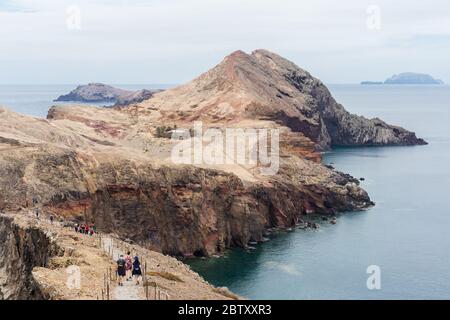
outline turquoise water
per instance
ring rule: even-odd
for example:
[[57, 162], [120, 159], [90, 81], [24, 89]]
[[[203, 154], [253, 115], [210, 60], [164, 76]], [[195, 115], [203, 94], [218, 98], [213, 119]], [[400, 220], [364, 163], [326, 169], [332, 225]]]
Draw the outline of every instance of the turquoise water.
[[[333, 163], [338, 169], [366, 179], [362, 184], [377, 205], [369, 211], [339, 215], [337, 226], [321, 222], [320, 231], [298, 230], [278, 234], [268, 242], [257, 246], [255, 250], [249, 252], [239, 249], [232, 250], [224, 258], [190, 261], [191, 267], [217, 286], [226, 286], [237, 293], [252, 299], [401, 299], [450, 299], [450, 142], [450, 86], [374, 86], [340, 85], [330, 87], [333, 94], [349, 111], [371, 117], [378, 116], [389, 122], [407, 127], [428, 141], [431, 145], [418, 147], [402, 147], [337, 149], [325, 156], [324, 162]], [[73, 89], [73, 85], [61, 86], [0, 86], [0, 105], [5, 105], [18, 112], [44, 117], [54, 98]], [[378, 265], [381, 269], [381, 290], [369, 291], [366, 286], [368, 265]], [[120, 86], [133, 89], [162, 87], [161, 86]]]
[[[252, 299], [450, 299], [450, 86], [356, 86], [330, 86], [332, 93], [349, 111], [371, 117], [378, 116], [392, 123], [401, 125], [415, 131], [429, 142], [429, 146], [413, 147], [358, 148], [337, 149], [325, 155], [324, 162], [333, 163], [338, 169], [366, 179], [362, 184], [377, 205], [369, 211], [340, 214], [337, 225], [322, 223], [319, 231], [299, 230], [280, 234], [249, 252], [240, 249], [232, 250], [224, 258], [190, 261], [191, 267], [215, 285], [229, 287], [232, 291]], [[378, 265], [381, 271], [381, 290], [368, 290], [366, 283], [368, 276], [366, 268], [371, 265]]]

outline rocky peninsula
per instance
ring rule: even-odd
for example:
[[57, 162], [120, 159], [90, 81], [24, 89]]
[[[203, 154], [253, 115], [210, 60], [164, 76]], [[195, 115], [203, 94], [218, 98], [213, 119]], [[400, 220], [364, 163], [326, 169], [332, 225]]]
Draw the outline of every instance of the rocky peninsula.
[[[322, 82], [291, 62], [267, 50], [257, 50], [250, 54], [240, 51], [231, 54], [215, 67], [187, 84], [155, 94], [139, 103], [111, 108], [80, 106], [54, 106], [49, 111], [47, 119], [39, 119], [14, 113], [5, 108], [0, 109], [0, 211], [11, 214], [34, 211], [33, 199], [39, 199], [39, 208], [66, 220], [94, 222], [102, 232], [116, 235], [119, 239], [128, 239], [149, 250], [180, 257], [216, 255], [236, 246], [245, 247], [250, 243], [263, 241], [269, 228], [292, 228], [306, 215], [316, 214], [331, 215], [344, 211], [363, 210], [374, 205], [367, 193], [360, 187], [358, 180], [321, 163], [321, 152], [336, 146], [423, 145], [425, 141], [406, 129], [388, 124], [379, 119], [370, 119], [348, 113], [332, 96]], [[163, 126], [191, 128], [193, 121], [200, 121], [207, 128], [277, 128], [280, 132], [280, 167], [277, 175], [264, 176], [255, 165], [210, 165], [202, 164], [182, 165], [171, 162], [171, 151], [175, 142], [159, 134]], [[6, 229], [0, 229], [5, 238]]]

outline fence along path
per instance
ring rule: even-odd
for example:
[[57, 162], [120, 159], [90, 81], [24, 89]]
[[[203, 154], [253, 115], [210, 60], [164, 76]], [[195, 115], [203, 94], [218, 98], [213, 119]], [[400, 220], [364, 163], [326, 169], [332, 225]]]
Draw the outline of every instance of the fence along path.
[[[102, 299], [109, 300], [166, 300], [170, 299], [169, 294], [159, 288], [155, 281], [154, 283], [149, 282], [147, 271], [147, 264], [145, 261], [141, 261], [141, 265], [143, 276], [140, 285], [136, 285], [134, 281], [123, 281], [124, 286], [118, 286], [115, 282], [111, 293], [111, 283], [117, 280], [117, 274], [115, 268], [114, 270], [108, 269], [104, 275], [104, 288], [102, 291]], [[130, 250], [120, 248], [120, 240], [119, 242], [110, 237], [100, 236], [100, 244], [102, 249], [115, 261], [117, 261], [121, 254], [125, 257], [125, 252]]]
[[[144, 300], [144, 290], [142, 284], [136, 285], [134, 280], [126, 281], [126, 278], [123, 282], [123, 286], [116, 285], [113, 289], [111, 293], [111, 298], [114, 300]], [[102, 246], [105, 251], [110, 254], [113, 260], [117, 260], [121, 254], [125, 257], [125, 253], [120, 249], [114, 245], [112, 238], [106, 237], [102, 237]], [[112, 270], [111, 275], [110, 273], [109, 278], [112, 278], [112, 271], [115, 275], [116, 270]], [[114, 275], [114, 279], [116, 278]]]

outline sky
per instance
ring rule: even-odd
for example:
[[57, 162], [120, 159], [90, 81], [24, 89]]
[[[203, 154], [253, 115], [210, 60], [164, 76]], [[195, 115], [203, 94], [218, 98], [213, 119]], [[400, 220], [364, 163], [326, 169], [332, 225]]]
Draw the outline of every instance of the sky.
[[291, 60], [326, 83], [358, 83], [364, 80], [384, 80], [394, 74], [406, 71], [428, 73], [450, 84], [450, 0], [370, 0], [318, 0], [310, 1], [288, 0], [48, 0], [0, 0], [0, 84], [79, 84], [91, 82], [101, 82], [113, 84], [176, 84], [186, 82], [220, 62], [225, 56], [238, 49], [248, 52], [262, 48], [275, 52]]

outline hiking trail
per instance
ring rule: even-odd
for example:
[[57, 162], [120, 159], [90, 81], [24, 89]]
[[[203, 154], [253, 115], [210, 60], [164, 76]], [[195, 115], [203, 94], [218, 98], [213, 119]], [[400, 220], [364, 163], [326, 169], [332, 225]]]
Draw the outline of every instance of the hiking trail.
[[[112, 290], [111, 296], [113, 300], [144, 300], [144, 291], [142, 285], [136, 285], [134, 280], [127, 281], [124, 278], [123, 286], [116, 285]], [[112, 239], [108, 237], [102, 239], [102, 246], [105, 251], [109, 253], [112, 252], [112, 256], [115, 261], [119, 258], [120, 254], [121, 255], [125, 256], [125, 253], [119, 248], [114, 245]]]

